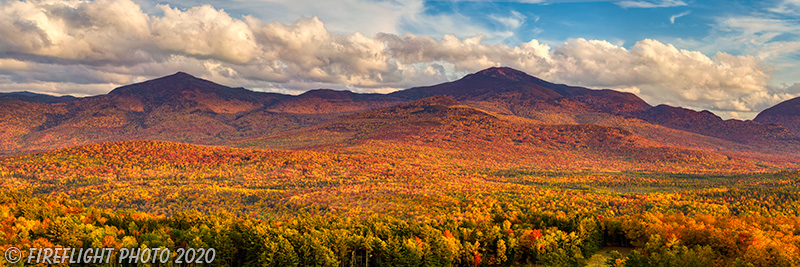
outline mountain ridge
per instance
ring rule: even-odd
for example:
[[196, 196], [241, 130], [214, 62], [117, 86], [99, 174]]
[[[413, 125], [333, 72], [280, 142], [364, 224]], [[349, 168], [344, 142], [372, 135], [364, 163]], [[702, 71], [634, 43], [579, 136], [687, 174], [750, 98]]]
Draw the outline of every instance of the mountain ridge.
[[60, 103], [74, 101], [80, 98], [70, 95], [57, 96], [46, 94], [36, 93], [28, 91], [17, 91], [15, 92], [0, 92], [0, 100], [6, 99], [10, 99], [23, 101], [30, 102], [53, 103]]
[[[649, 126], [642, 127], [636, 126], [650, 123], [678, 130], [671, 133], [673, 139], [682, 135], [686, 138], [695, 138], [680, 132], [694, 133], [745, 144], [741, 149], [756, 149], [760, 151], [772, 151], [774, 147], [795, 147], [796, 136], [777, 126], [766, 126], [756, 122], [724, 121], [709, 112], [698, 112], [661, 105], [654, 107], [634, 94], [606, 89], [597, 90], [548, 82], [515, 69], [504, 67], [493, 67], [471, 74], [454, 81], [430, 86], [416, 87], [385, 94], [364, 94], [343, 90], [313, 89], [296, 96], [255, 91], [225, 86], [181, 72], [155, 79], [116, 88], [107, 94], [84, 98], [64, 103], [43, 105], [59, 105], [59, 112], [42, 111], [46, 106], [26, 110], [39, 110], [40, 115], [27, 114], [23, 103], [7, 107], [20, 110], [27, 119], [20, 120], [10, 116], [0, 118], [0, 123], [14, 126], [2, 133], [9, 137], [0, 142], [0, 152], [41, 150], [94, 142], [145, 139], [185, 142], [201, 144], [225, 144], [237, 140], [266, 135], [289, 132], [322, 123], [339, 117], [365, 113], [425, 99], [467, 107], [505, 120], [539, 124], [570, 125], [592, 123], [585, 118], [602, 114], [605, 126], [616, 127], [658, 140], [658, 133], [644, 132], [640, 129], [657, 129]], [[439, 108], [431, 106], [419, 112], [440, 112]], [[703, 147], [718, 146], [716, 141]]]
[[800, 143], [800, 139], [793, 133], [782, 127], [775, 125], [767, 125], [752, 121], [747, 121], [732, 119], [724, 120], [720, 117], [706, 110], [698, 111], [662, 104], [645, 111], [639, 117], [654, 123], [676, 129], [683, 130], [742, 143], [759, 142], [779, 140], [789, 140]]

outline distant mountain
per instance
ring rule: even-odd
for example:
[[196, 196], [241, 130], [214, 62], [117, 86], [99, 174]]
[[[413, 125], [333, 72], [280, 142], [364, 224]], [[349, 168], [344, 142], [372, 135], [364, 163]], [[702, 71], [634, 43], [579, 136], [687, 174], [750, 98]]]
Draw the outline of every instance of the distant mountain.
[[[482, 143], [473, 136], [480, 134], [484, 140], [516, 140], [518, 125], [540, 125], [536, 128], [574, 136], [561, 141], [545, 142], [572, 151], [576, 148], [564, 144], [588, 144], [596, 140], [614, 140], [591, 133], [596, 131], [639, 138], [633, 144], [643, 144], [647, 147], [686, 147], [731, 153], [787, 154], [786, 151], [800, 150], [796, 136], [779, 126], [765, 125], [753, 121], [722, 120], [709, 112], [699, 112], [661, 105], [653, 108], [634, 94], [605, 90], [596, 90], [551, 83], [510, 68], [489, 68], [455, 81], [426, 87], [418, 87], [387, 94], [364, 94], [326, 89], [311, 90], [297, 96], [253, 91], [242, 88], [228, 87], [181, 72], [160, 78], [117, 88], [107, 94], [59, 103], [32, 102], [9, 99], [0, 101], [0, 153], [16, 153], [35, 150], [44, 150], [98, 142], [130, 140], [162, 140], [202, 144], [237, 145], [277, 148], [321, 147], [373, 140], [393, 140], [410, 137], [423, 139], [442, 135], [428, 134], [430, 130], [445, 130], [453, 135], [446, 139], [430, 139], [459, 143], [458, 138], [471, 144]], [[541, 139], [556, 138], [557, 134]]]
[[796, 135], [800, 136], [800, 97], [785, 101], [763, 111], [757, 115], [754, 121], [765, 124], [773, 124], [782, 126], [792, 132]]
[[[593, 90], [585, 88], [550, 83], [517, 70], [504, 67], [499, 68], [490, 68], [476, 73], [470, 74], [459, 80], [432, 86], [418, 87], [396, 92], [389, 95], [401, 97], [410, 100], [439, 95], [451, 97], [466, 104], [495, 112], [517, 115], [552, 123], [572, 123], [572, 116], [576, 114], [598, 112], [627, 115], [634, 114], [650, 108], [648, 104], [635, 95], [611, 90]], [[566, 116], [551, 116], [555, 114], [566, 114]]]
[[312, 90], [298, 96], [253, 91], [242, 88], [228, 87], [184, 73], [179, 72], [172, 75], [116, 88], [107, 94], [51, 104], [13, 100], [0, 101], [0, 108], [8, 111], [0, 116], [0, 126], [8, 126], [0, 131], [0, 154], [33, 150], [43, 150], [106, 141], [135, 140], [147, 139], [209, 144], [223, 143], [250, 136], [280, 132], [311, 125], [343, 115], [385, 107], [405, 102], [405, 100], [378, 94], [358, 94], [347, 91], [336, 91], [324, 89]]
[[285, 114], [268, 111], [266, 107], [293, 96], [271, 93], [256, 92], [240, 88], [230, 88], [180, 72], [172, 75], [115, 89], [108, 94], [41, 106], [41, 103], [8, 103], [0, 102], [0, 106], [20, 112], [14, 116], [3, 116], [0, 124], [12, 125], [3, 134], [9, 138], [0, 141], [4, 152], [49, 149], [105, 141], [150, 139], [208, 144], [212, 144], [237, 138], [292, 129], [319, 122], [326, 118], [294, 114]]
[[[417, 87], [389, 94], [411, 100], [437, 95], [449, 96], [470, 106], [503, 114], [510, 114], [549, 123], [564, 124], [573, 124], [592, 123], [584, 118], [591, 114], [606, 114], [606, 122], [618, 121], [609, 125], [634, 130], [643, 127], [630, 124], [639, 124], [647, 122], [671, 128], [744, 144], [761, 145], [767, 142], [771, 143], [788, 141], [800, 144], [800, 139], [792, 133], [781, 127], [770, 126], [751, 121], [731, 120], [723, 120], [709, 111], [696, 112], [692, 110], [664, 105], [653, 107], [635, 95], [611, 90], [597, 90], [551, 83], [510, 68], [501, 67], [487, 69], [467, 76], [457, 81], [424, 87]], [[628, 118], [639, 118], [646, 122], [632, 120]]]
[[257, 92], [241, 88], [233, 88], [217, 84], [208, 80], [200, 79], [182, 72], [160, 78], [117, 88], [111, 91], [106, 97], [121, 99], [131, 99], [141, 103], [141, 111], [151, 111], [161, 108], [166, 108], [174, 110], [187, 109], [197, 109], [226, 114], [250, 111], [269, 105], [288, 97], [282, 94]]
[[68, 95], [62, 96], [56, 96], [44, 94], [35, 93], [26, 91], [19, 91], [21, 92], [16, 92], [0, 93], [0, 100], [5, 99], [11, 99], [25, 101], [30, 102], [53, 103], [57, 103], [68, 102], [73, 101], [79, 99], [76, 97]]
[[745, 121], [732, 119], [728, 120], [724, 120], [708, 111], [697, 111], [665, 105], [660, 105], [644, 111], [640, 114], [640, 118], [667, 127], [732, 141], [748, 144], [756, 144], [775, 141], [790, 141], [800, 143], [800, 139], [794, 134], [783, 127], [772, 125], [767, 125], [753, 121]]

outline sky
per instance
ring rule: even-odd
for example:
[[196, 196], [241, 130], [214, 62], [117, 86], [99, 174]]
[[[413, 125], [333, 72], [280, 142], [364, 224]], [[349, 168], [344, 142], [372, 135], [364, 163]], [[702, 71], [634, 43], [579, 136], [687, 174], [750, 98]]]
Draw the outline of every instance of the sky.
[[0, 92], [25, 91], [62, 95], [88, 96], [106, 93], [116, 87], [182, 71], [229, 86], [292, 94], [319, 88], [381, 93], [455, 80], [467, 74], [495, 66], [512, 67], [549, 81], [598, 89], [612, 89], [635, 93], [652, 105], [664, 104], [711, 111], [724, 118], [751, 119], [765, 108], [800, 95], [800, 0], [735, 1], [707, 0], [619, 0], [597, 1], [514, 0], [498, 1], [464, 0], [353, 0], [331, 1], [291, 0], [175, 1], [123, 0], [67, 1], [0, 1]]

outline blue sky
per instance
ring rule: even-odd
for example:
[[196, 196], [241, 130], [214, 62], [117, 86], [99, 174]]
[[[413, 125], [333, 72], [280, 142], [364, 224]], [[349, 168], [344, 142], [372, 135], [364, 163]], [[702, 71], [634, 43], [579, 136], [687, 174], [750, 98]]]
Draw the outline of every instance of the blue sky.
[[697, 109], [708, 109], [725, 118], [751, 118], [766, 107], [800, 95], [800, 36], [800, 0], [745, 1], [687, 0], [559, 1], [539, 0], [511, 1], [400, 1], [366, 0], [321, 1], [303, 0], [171, 1], [128, 0], [58, 1], [0, 1], [0, 87], [0, 91], [26, 90], [57, 94], [91, 95], [106, 93], [117, 86], [183, 71], [227, 85], [296, 94], [314, 88], [329, 88], [368, 92], [385, 92], [457, 79], [466, 74], [493, 66], [510, 66], [554, 82], [632, 92], [654, 105], [663, 103]]

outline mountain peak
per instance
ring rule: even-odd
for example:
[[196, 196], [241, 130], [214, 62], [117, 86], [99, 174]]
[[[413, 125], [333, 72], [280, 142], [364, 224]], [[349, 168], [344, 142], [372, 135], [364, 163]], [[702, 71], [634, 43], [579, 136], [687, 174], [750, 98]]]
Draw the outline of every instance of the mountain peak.
[[179, 71], [174, 74], [167, 76], [164, 77], [167, 78], [165, 77], [179, 78], [198, 78], [190, 74], [180, 71]]
[[534, 79], [538, 80], [538, 79], [522, 71], [513, 68], [507, 67], [491, 67], [475, 73], [477, 75], [487, 76], [497, 78], [501, 78], [516, 81], [521, 81]]
[[175, 82], [180, 81], [207, 81], [205, 80], [192, 75], [185, 72], [180, 71], [170, 75], [154, 79], [151, 81], [160, 81], [158, 80], [165, 81]]
[[500, 74], [509, 73], [514, 73], [523, 75], [527, 75], [527, 74], [519, 70], [509, 67], [492, 67], [485, 69], [477, 72], [477, 73], [488, 74], [496, 73]]
[[[238, 110], [238, 107], [232, 109], [230, 108], [240, 104], [230, 104], [229, 101], [236, 100], [257, 103], [262, 95], [259, 93], [242, 88], [233, 88], [218, 84], [211, 81], [199, 78], [183, 72], [177, 72], [175, 74], [117, 88], [111, 91], [108, 96], [119, 96], [132, 97], [141, 101], [149, 108], [160, 106], [168, 106], [171, 108], [180, 108], [191, 107], [199, 103], [207, 103], [205, 105], [214, 107], [215, 112], [223, 113], [233, 110]], [[223, 105], [219, 103], [227, 103], [229, 104]]]
[[232, 90], [231, 88], [217, 84], [207, 80], [199, 78], [184, 72], [177, 72], [174, 74], [146, 81], [117, 88], [111, 91], [109, 94], [122, 94], [126, 95], [137, 94], [159, 95], [166, 94], [173, 94], [177, 92], [189, 90], [200, 90], [213, 92], [216, 91], [228, 91]]

